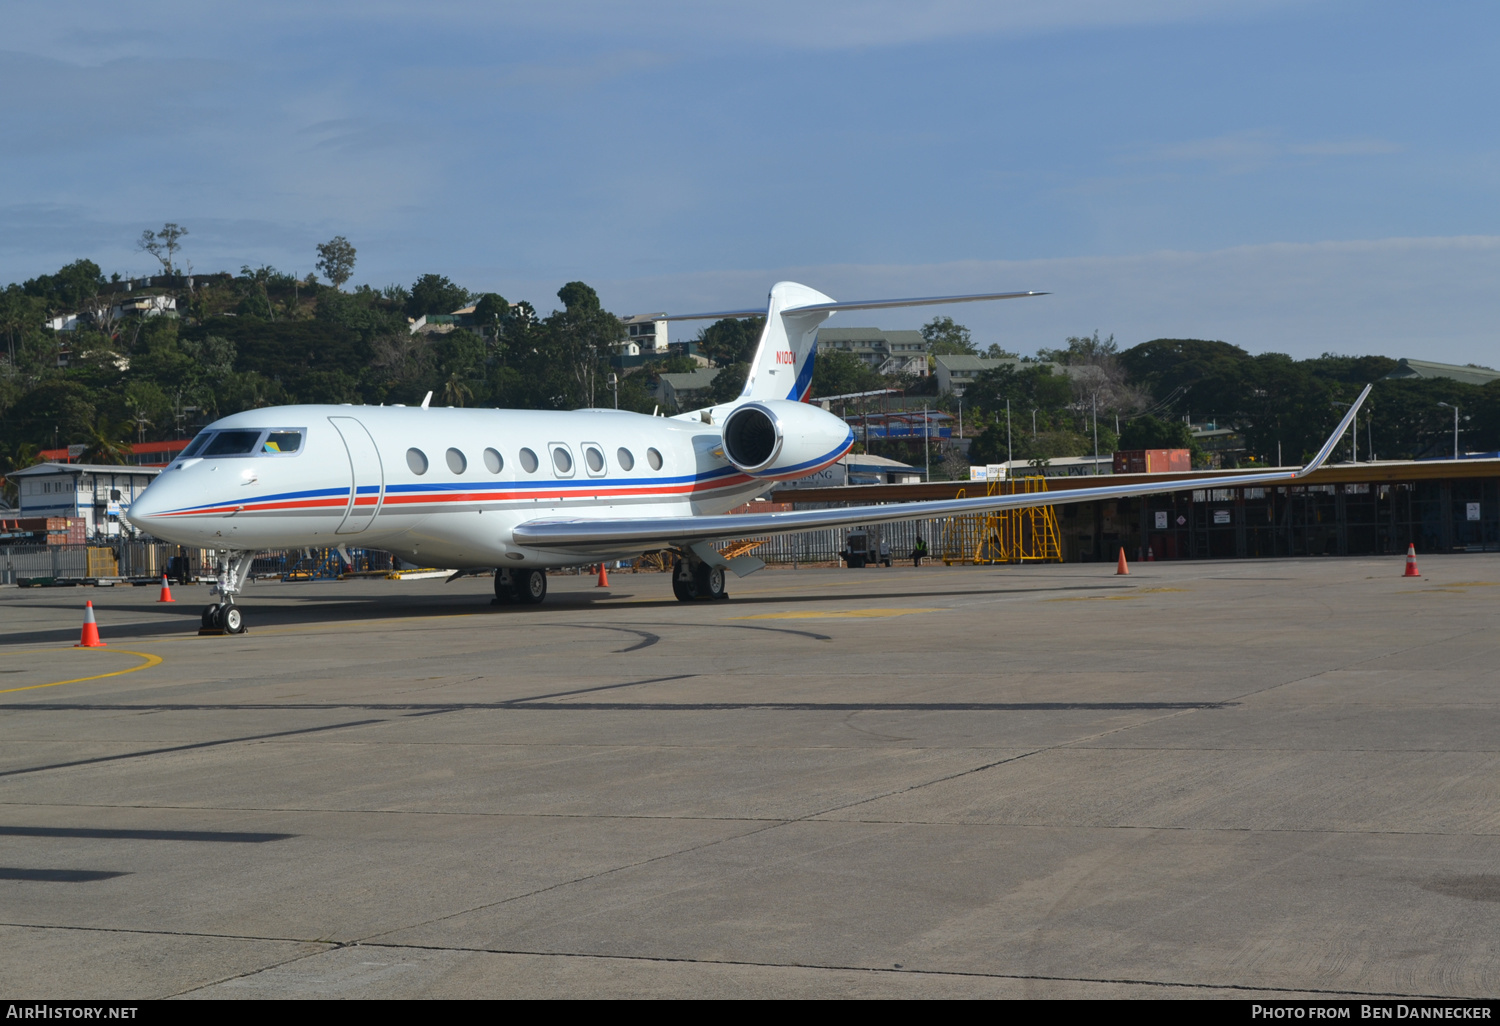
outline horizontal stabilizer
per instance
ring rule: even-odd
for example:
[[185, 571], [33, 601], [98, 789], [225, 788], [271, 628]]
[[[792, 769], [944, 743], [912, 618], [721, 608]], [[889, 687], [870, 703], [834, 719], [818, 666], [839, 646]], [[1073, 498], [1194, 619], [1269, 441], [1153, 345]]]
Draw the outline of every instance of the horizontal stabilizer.
[[[1044, 292], [1022, 291], [1017, 292], [974, 294], [949, 296], [823, 303], [783, 308], [782, 313], [835, 312], [843, 310], [863, 310], [922, 306], [1021, 298], [1048, 295]], [[668, 321], [709, 320], [763, 316], [766, 308], [749, 309], [690, 314], [668, 315], [659, 319]]]

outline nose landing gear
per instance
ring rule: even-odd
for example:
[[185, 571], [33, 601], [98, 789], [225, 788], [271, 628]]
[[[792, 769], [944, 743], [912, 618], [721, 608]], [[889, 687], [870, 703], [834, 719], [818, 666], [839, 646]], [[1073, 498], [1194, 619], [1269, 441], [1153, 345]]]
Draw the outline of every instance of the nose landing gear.
[[246, 631], [243, 613], [234, 601], [234, 595], [240, 591], [248, 577], [252, 561], [252, 554], [240, 552], [224, 552], [220, 557], [214, 590], [220, 597], [220, 601], [210, 603], [202, 612], [200, 635], [242, 634]]

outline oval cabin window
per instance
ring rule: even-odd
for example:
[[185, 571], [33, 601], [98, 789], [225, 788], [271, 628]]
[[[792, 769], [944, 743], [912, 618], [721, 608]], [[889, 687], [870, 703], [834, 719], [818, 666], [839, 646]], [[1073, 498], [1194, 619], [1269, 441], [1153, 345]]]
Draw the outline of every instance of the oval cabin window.
[[493, 474], [499, 474], [503, 468], [504, 464], [503, 458], [499, 452], [493, 448], [485, 448], [483, 455], [483, 460], [488, 471]]
[[428, 461], [426, 456], [419, 449], [413, 448], [408, 448], [406, 455], [406, 459], [408, 466], [413, 473], [419, 476], [425, 474], [428, 468]]
[[519, 455], [520, 462], [524, 470], [528, 473], [534, 473], [538, 468], [539, 462], [535, 453], [528, 448], [521, 448]]
[[634, 458], [632, 453], [626, 448], [622, 447], [617, 450], [617, 461], [619, 465], [623, 470], [628, 471], [632, 470], [634, 465]]
[[658, 450], [654, 448], [649, 448], [647, 452], [647, 460], [653, 470], [661, 470], [663, 465], [663, 460], [662, 456]]
[[588, 467], [591, 472], [596, 474], [601, 473], [604, 469], [604, 457], [599, 449], [592, 447], [585, 448], [585, 456]]
[[557, 447], [552, 450], [552, 457], [556, 471], [560, 474], [567, 474], [572, 471], [573, 463], [573, 459], [567, 450], [561, 447]]
[[455, 448], [449, 448], [446, 452], [446, 462], [452, 472], [457, 475], [465, 472], [467, 466], [467, 462], [466, 458], [462, 452]]

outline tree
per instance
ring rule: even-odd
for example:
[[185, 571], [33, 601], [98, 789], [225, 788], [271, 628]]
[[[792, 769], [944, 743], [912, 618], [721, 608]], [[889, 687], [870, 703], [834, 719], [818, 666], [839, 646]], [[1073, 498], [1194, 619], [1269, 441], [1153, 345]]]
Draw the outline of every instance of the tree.
[[718, 321], [700, 331], [696, 341], [704, 355], [708, 356], [716, 366], [725, 367], [740, 363], [747, 363], [752, 359], [764, 326], [763, 316], [744, 319], [727, 318]]
[[467, 290], [453, 283], [445, 276], [430, 273], [422, 276], [411, 287], [406, 303], [406, 313], [416, 319], [429, 314], [447, 314], [464, 307], [469, 302], [470, 294]]
[[319, 259], [315, 266], [327, 277], [336, 289], [342, 289], [343, 284], [350, 278], [355, 264], [356, 250], [343, 236], [337, 236], [331, 240], [316, 247]]
[[878, 373], [853, 354], [839, 351], [821, 351], [815, 354], [812, 394], [814, 398], [836, 395], [844, 395], [881, 388], [885, 382]]
[[188, 230], [174, 223], [167, 222], [159, 232], [154, 232], [148, 229], [143, 231], [138, 242], [138, 248], [149, 253], [162, 263], [166, 275], [171, 276], [176, 274], [174, 263], [176, 252], [181, 248], [180, 239], [188, 234]]
[[923, 338], [927, 341], [930, 355], [973, 355], [977, 353], [970, 331], [964, 326], [955, 323], [950, 316], [936, 317], [920, 329]]
[[457, 371], [451, 372], [443, 387], [442, 399], [448, 406], [463, 407], [466, 401], [472, 400], [473, 396], [472, 389], [466, 384]]
[[601, 365], [613, 346], [624, 336], [624, 328], [618, 318], [603, 309], [596, 291], [585, 283], [574, 281], [566, 284], [556, 293], [566, 306], [564, 310], [556, 312], [546, 319], [545, 324], [548, 346], [555, 358], [572, 371], [575, 392], [567, 403], [592, 407], [597, 405], [596, 389]]
[[80, 457], [80, 462], [103, 465], [125, 465], [133, 451], [128, 438], [129, 426], [113, 424], [101, 416], [88, 430], [84, 449]]
[[75, 311], [88, 300], [96, 296], [106, 281], [98, 265], [87, 259], [80, 259], [63, 267], [53, 275], [41, 275], [25, 282], [21, 288], [24, 293], [43, 301], [49, 312]]
[[749, 373], [749, 364], [745, 362], [737, 362], [721, 368], [705, 393], [708, 404], [715, 405], [730, 402], [741, 395]]
[[1119, 436], [1119, 447], [1125, 450], [1148, 449], [1189, 449], [1194, 447], [1189, 427], [1185, 422], [1176, 420], [1163, 421], [1149, 414], [1132, 419], [1124, 427]]

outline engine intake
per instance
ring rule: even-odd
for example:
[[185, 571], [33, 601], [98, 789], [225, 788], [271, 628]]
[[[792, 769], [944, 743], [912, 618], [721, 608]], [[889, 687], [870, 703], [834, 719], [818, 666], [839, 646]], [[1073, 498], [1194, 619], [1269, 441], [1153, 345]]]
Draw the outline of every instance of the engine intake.
[[853, 444], [853, 433], [841, 419], [815, 406], [787, 400], [761, 400], [744, 404], [731, 412], [724, 422], [722, 437], [725, 456], [742, 472], [760, 478], [795, 478], [811, 473], [836, 460]]
[[740, 470], [752, 472], [763, 468], [773, 462], [782, 447], [783, 438], [775, 419], [769, 411], [755, 404], [750, 404], [733, 411], [725, 423], [723, 431], [725, 454]]

